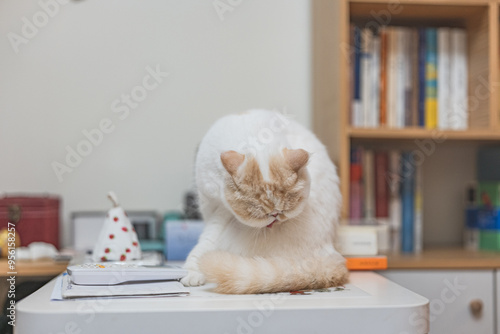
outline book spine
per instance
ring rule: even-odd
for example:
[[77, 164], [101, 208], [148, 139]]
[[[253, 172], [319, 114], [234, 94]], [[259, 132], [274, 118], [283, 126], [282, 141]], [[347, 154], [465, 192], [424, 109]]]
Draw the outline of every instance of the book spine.
[[425, 29], [421, 28], [418, 31], [419, 38], [418, 41], [418, 49], [419, 47], [418, 56], [418, 71], [419, 75], [418, 102], [418, 124], [421, 128], [425, 126], [425, 108], [426, 90], [425, 86], [426, 82], [425, 75], [426, 77], [426, 38]]
[[450, 47], [451, 51], [450, 68], [451, 84], [451, 97], [450, 101], [451, 109], [449, 120], [450, 129], [458, 130], [465, 130], [468, 126], [468, 114], [467, 107], [468, 103], [467, 90], [467, 69], [466, 32], [462, 29], [452, 29], [450, 33], [451, 37]]
[[386, 176], [389, 170], [389, 160], [387, 152], [376, 152], [374, 156], [375, 162], [375, 216], [378, 218], [389, 218], [389, 189], [388, 184], [386, 181]]
[[415, 236], [414, 245], [415, 253], [421, 253], [423, 249], [423, 188], [422, 190], [423, 185], [422, 166], [416, 166], [415, 179], [415, 184], [414, 207], [414, 238]]
[[371, 77], [372, 73], [373, 53], [373, 34], [370, 28], [364, 28], [362, 31], [362, 36], [361, 43], [362, 47], [361, 70], [361, 98], [363, 109], [363, 122], [362, 127], [366, 127], [370, 126], [372, 122], [371, 119], [373, 115], [372, 87], [372, 81]]
[[371, 150], [364, 150], [363, 157], [363, 173], [364, 195], [364, 218], [371, 219], [375, 217], [375, 191], [374, 168], [374, 152]]
[[362, 195], [362, 173], [361, 156], [362, 152], [361, 148], [352, 148], [351, 151], [350, 178], [350, 219], [362, 219]]
[[405, 29], [404, 34], [404, 39], [405, 43], [404, 48], [404, 74], [405, 78], [404, 85], [404, 116], [403, 125], [407, 127], [412, 126], [412, 105], [413, 99], [412, 74], [413, 74], [411, 61], [414, 50], [412, 50], [412, 39], [411, 41], [412, 33], [412, 29]]
[[386, 183], [389, 188], [389, 217], [391, 232], [391, 252], [398, 253], [401, 249], [401, 229], [402, 221], [400, 189], [401, 181], [401, 155], [399, 151], [395, 150], [391, 150], [389, 153], [389, 172], [386, 176]]
[[380, 60], [380, 101], [379, 122], [380, 126], [385, 126], [387, 123], [387, 114], [386, 116], [387, 108], [387, 104], [386, 100], [387, 92], [387, 57], [388, 43], [387, 28], [383, 26], [380, 31], [380, 47], [381, 51]]
[[398, 129], [404, 127], [405, 119], [405, 97], [406, 75], [406, 61], [405, 63], [406, 53], [405, 55], [407, 41], [406, 36], [406, 28], [397, 27], [396, 31], [397, 33], [396, 44], [396, 60], [395, 75], [396, 77], [395, 82], [396, 86], [395, 99], [395, 107], [396, 105], [395, 114], [395, 125]]
[[437, 30], [434, 28], [426, 28], [426, 66], [425, 83], [426, 90], [425, 105], [425, 127], [428, 129], [432, 129], [436, 128], [437, 124], [437, 49]]
[[411, 162], [411, 153], [403, 152], [401, 155], [401, 176], [402, 180], [401, 185], [402, 218], [401, 243], [401, 251], [408, 253], [414, 252], [414, 200], [415, 167]]
[[387, 109], [386, 114], [388, 127], [396, 127], [395, 116], [396, 108], [395, 104], [396, 98], [396, 81], [395, 83], [396, 75], [396, 53], [397, 37], [396, 33], [397, 29], [393, 27], [387, 29], [388, 38], [387, 65], [387, 86], [386, 103]]
[[387, 260], [387, 256], [376, 256], [372, 257], [346, 257], [346, 265], [348, 270], [384, 270], [388, 268]]
[[355, 25], [353, 35], [354, 33], [354, 91], [353, 95], [352, 116], [352, 121], [351, 125], [354, 127], [360, 127], [362, 122], [361, 89], [361, 29]]
[[349, 124], [353, 125], [354, 105], [354, 99], [355, 69], [355, 41], [354, 34], [355, 26], [352, 24], [350, 24], [349, 37], [349, 66], [349, 95], [350, 107]]
[[418, 111], [419, 101], [419, 56], [419, 34], [418, 29], [414, 28], [412, 30], [412, 35], [410, 40], [411, 46], [411, 53], [412, 79], [412, 108], [411, 115], [412, 113], [411, 126], [419, 126], [419, 115]]
[[373, 45], [372, 68], [372, 89], [371, 94], [373, 103], [370, 110], [371, 116], [371, 122], [370, 126], [376, 128], [380, 126], [379, 118], [380, 118], [379, 112], [380, 110], [380, 63], [381, 43], [380, 36], [377, 34], [373, 36]]
[[438, 117], [438, 129], [448, 129], [449, 110], [450, 104], [449, 98], [450, 76], [450, 28], [438, 28], [437, 33], [438, 43], [437, 41], [438, 51], [438, 57], [437, 61], [438, 67], [437, 66], [438, 73], [437, 75], [439, 79], [438, 81], [437, 94], [438, 103], [437, 107]]

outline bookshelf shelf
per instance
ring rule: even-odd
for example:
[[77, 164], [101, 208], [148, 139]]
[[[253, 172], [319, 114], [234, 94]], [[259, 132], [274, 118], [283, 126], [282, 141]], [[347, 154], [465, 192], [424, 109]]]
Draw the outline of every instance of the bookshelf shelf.
[[346, 132], [350, 138], [377, 139], [427, 139], [438, 138], [441, 140], [459, 140], [482, 141], [496, 141], [500, 140], [500, 131], [484, 130], [447, 131], [442, 131], [438, 129], [434, 130], [430, 130], [414, 127], [410, 128], [397, 129], [383, 128], [368, 129], [352, 128], [348, 128]]

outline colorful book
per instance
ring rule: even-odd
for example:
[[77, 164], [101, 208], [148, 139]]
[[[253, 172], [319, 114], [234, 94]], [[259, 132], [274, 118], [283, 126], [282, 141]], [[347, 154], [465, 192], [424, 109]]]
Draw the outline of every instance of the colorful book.
[[397, 63], [396, 51], [397, 41], [397, 29], [393, 27], [388, 27], [387, 30], [388, 41], [387, 60], [387, 78], [386, 76], [387, 84], [386, 104], [387, 112], [386, 110], [387, 124], [388, 127], [396, 127], [396, 103], [397, 85], [396, 81]]
[[389, 218], [389, 189], [388, 184], [386, 181], [386, 176], [389, 170], [389, 160], [388, 153], [379, 151], [374, 153], [374, 162], [375, 168], [374, 172], [375, 176], [375, 216], [378, 218]]
[[412, 75], [412, 90], [411, 115], [411, 126], [419, 126], [419, 115], [418, 111], [419, 101], [419, 32], [417, 28], [412, 29], [411, 44], [411, 51], [410, 55], [411, 59]]
[[404, 32], [405, 41], [404, 50], [404, 64], [403, 68], [404, 72], [404, 110], [403, 125], [406, 127], [412, 126], [412, 115], [413, 93], [413, 78], [412, 55], [417, 51], [413, 49], [413, 42], [412, 38], [413, 34], [413, 29], [406, 29]]
[[362, 47], [361, 52], [361, 95], [363, 119], [362, 123], [358, 126], [365, 127], [371, 126], [373, 113], [372, 87], [373, 85], [372, 75], [373, 71], [373, 31], [369, 28], [364, 28], [362, 31], [361, 43]]
[[451, 110], [449, 120], [450, 128], [454, 130], [465, 130], [468, 126], [468, 112], [467, 108], [468, 104], [467, 87], [467, 82], [468, 78], [467, 71], [467, 39], [465, 30], [456, 28], [450, 30], [450, 86], [451, 90], [450, 95], [450, 100]]
[[355, 28], [354, 24], [350, 24], [349, 37], [349, 46], [350, 48], [348, 53], [349, 55], [349, 92], [350, 110], [349, 121], [351, 125], [353, 124], [354, 106], [354, 95], [355, 73], [354, 75], [355, 69], [354, 65], [355, 61], [355, 45], [354, 34]]
[[350, 175], [350, 219], [361, 219], [363, 207], [362, 202], [363, 197], [362, 176], [362, 148], [351, 148]]
[[394, 126], [398, 128], [403, 128], [405, 125], [405, 100], [406, 78], [406, 59], [408, 58], [407, 49], [408, 40], [407, 36], [408, 28], [399, 27], [395, 29], [396, 31], [396, 43], [395, 66], [393, 70], [395, 71], [395, 112], [395, 119]]
[[449, 127], [448, 121], [450, 112], [450, 88], [450, 28], [438, 28], [437, 33], [437, 44], [438, 48], [437, 55], [438, 73], [437, 75], [439, 79], [437, 83], [437, 105], [438, 119], [437, 124], [439, 129], [448, 129]]
[[387, 104], [386, 100], [387, 94], [387, 65], [388, 39], [387, 28], [383, 26], [380, 30], [380, 90], [380, 94], [379, 101], [380, 99], [379, 122], [380, 126], [385, 126], [387, 123]]
[[425, 127], [428, 129], [432, 129], [436, 128], [437, 124], [437, 49], [437, 28], [426, 28], [426, 61], [425, 84]]
[[378, 255], [374, 256], [345, 256], [346, 261], [346, 265], [348, 270], [384, 270], [388, 268], [387, 256], [383, 255]]
[[422, 252], [423, 248], [423, 184], [422, 165], [416, 166], [415, 181], [414, 209], [414, 252], [418, 254]]
[[401, 249], [401, 227], [402, 223], [401, 202], [400, 192], [401, 178], [401, 155], [399, 151], [395, 150], [391, 150], [389, 153], [389, 172], [386, 177], [386, 182], [389, 188], [389, 218], [391, 230], [391, 252], [398, 253]]
[[408, 152], [403, 152], [401, 155], [401, 186], [400, 190], [401, 194], [402, 211], [401, 242], [401, 252], [411, 253], [414, 252], [414, 207], [415, 201], [414, 197], [415, 191], [415, 166], [412, 162], [412, 153]]
[[379, 118], [380, 104], [380, 65], [381, 43], [380, 37], [377, 33], [373, 37], [372, 71], [371, 78], [372, 82], [371, 87], [371, 97], [372, 103], [370, 107], [369, 116], [369, 122], [367, 126], [376, 128], [380, 126]]
[[361, 91], [361, 29], [358, 27], [354, 27], [354, 90], [353, 94], [351, 124], [354, 127], [359, 127], [363, 124], [362, 114]]
[[418, 90], [418, 125], [421, 127], [425, 127], [425, 111], [426, 89], [426, 33], [424, 28], [420, 28], [418, 31], [418, 49], [419, 47], [418, 56], [418, 79], [419, 83]]
[[375, 197], [376, 199], [375, 190], [374, 162], [374, 151], [365, 149], [363, 153], [363, 174], [364, 196], [364, 202], [363, 218], [371, 219], [375, 217]]

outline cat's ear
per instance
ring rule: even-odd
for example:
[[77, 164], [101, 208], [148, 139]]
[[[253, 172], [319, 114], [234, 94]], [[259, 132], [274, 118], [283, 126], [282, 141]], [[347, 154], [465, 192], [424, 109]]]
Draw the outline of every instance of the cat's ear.
[[309, 157], [309, 153], [306, 151], [302, 149], [290, 149], [284, 148], [283, 151], [284, 156], [286, 161], [292, 169], [296, 172], [297, 172], [303, 167], [307, 164]]
[[239, 153], [231, 150], [232, 151], [227, 151], [222, 153], [220, 157], [222, 163], [224, 167], [229, 173], [232, 176], [236, 174], [237, 170], [242, 164], [244, 162], [245, 156], [245, 155]]

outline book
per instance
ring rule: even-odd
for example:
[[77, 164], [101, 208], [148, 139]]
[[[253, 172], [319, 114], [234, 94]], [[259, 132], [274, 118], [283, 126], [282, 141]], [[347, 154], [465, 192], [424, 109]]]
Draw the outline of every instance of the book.
[[395, 67], [391, 70], [395, 71], [394, 78], [395, 92], [394, 127], [399, 128], [403, 128], [405, 125], [405, 101], [406, 79], [406, 59], [408, 58], [407, 51], [407, 46], [408, 42], [407, 35], [408, 29], [406, 28], [399, 27], [395, 29], [396, 34], [395, 43], [396, 41], [395, 54]]
[[362, 45], [361, 52], [361, 93], [362, 111], [363, 115], [362, 120], [362, 124], [357, 125], [363, 127], [368, 127], [372, 126], [373, 110], [374, 110], [373, 103], [372, 89], [373, 83], [372, 77], [373, 73], [373, 31], [369, 28], [365, 28], [362, 30], [361, 45]]
[[370, 115], [369, 118], [369, 122], [367, 126], [376, 128], [380, 126], [379, 116], [380, 108], [380, 64], [381, 42], [380, 37], [377, 33], [373, 36], [372, 61], [372, 74], [371, 81], [372, 79], [371, 90], [371, 97], [372, 103], [369, 111]]
[[414, 90], [413, 81], [413, 75], [412, 58], [416, 51], [416, 47], [414, 51], [414, 41], [412, 38], [414, 29], [406, 29], [404, 32], [404, 39], [405, 43], [404, 48], [404, 62], [403, 66], [404, 74], [404, 109], [403, 126], [408, 127], [413, 125], [412, 119], [413, 95]]
[[412, 162], [412, 153], [408, 152], [403, 152], [401, 155], [401, 188], [400, 186], [402, 214], [401, 225], [401, 251], [408, 253], [414, 252], [414, 207], [415, 201], [414, 197], [415, 189], [415, 166]]
[[450, 28], [438, 28], [437, 33], [437, 44], [438, 48], [437, 55], [438, 73], [437, 75], [439, 79], [437, 89], [437, 106], [438, 118], [437, 125], [439, 129], [448, 129], [449, 127], [448, 120], [450, 112], [449, 113], [450, 103], [449, 93], [450, 81]]
[[388, 39], [387, 28], [383, 26], [380, 30], [380, 76], [379, 93], [379, 125], [384, 127], [387, 123], [387, 98], [387, 65]]
[[376, 196], [375, 194], [374, 157], [374, 152], [371, 150], [365, 149], [363, 153], [363, 164], [362, 168], [363, 172], [364, 196], [364, 206], [363, 217], [369, 219], [375, 217], [375, 200]]
[[387, 256], [383, 255], [377, 255], [373, 256], [345, 256], [347, 269], [349, 270], [384, 270], [388, 268]]
[[380, 218], [389, 218], [389, 189], [388, 184], [385, 177], [389, 170], [389, 160], [387, 152], [378, 151], [374, 155], [375, 192], [375, 217]]
[[355, 78], [354, 72], [355, 66], [354, 68], [355, 58], [355, 45], [354, 34], [355, 26], [351, 22], [349, 32], [349, 52], [348, 50], [349, 58], [349, 97], [350, 105], [349, 124], [353, 125], [353, 117], [354, 109], [353, 111], [354, 103], [353, 105], [354, 97], [354, 86], [355, 82], [354, 78]]
[[425, 97], [425, 127], [428, 129], [432, 129], [436, 128], [437, 124], [437, 49], [437, 28], [426, 28], [426, 52]]
[[353, 35], [354, 33], [354, 69], [353, 73], [354, 79], [354, 90], [353, 94], [352, 107], [351, 125], [354, 127], [358, 127], [362, 126], [363, 122], [362, 116], [361, 89], [361, 29], [355, 25]]
[[401, 249], [401, 227], [402, 223], [401, 202], [400, 192], [401, 176], [401, 155], [399, 151], [395, 150], [391, 150], [389, 153], [389, 173], [387, 174], [386, 181], [389, 187], [389, 219], [391, 230], [391, 252], [398, 253]]
[[362, 177], [362, 148], [351, 148], [350, 175], [350, 217], [354, 219], [358, 219], [362, 218], [362, 212], [363, 208], [362, 201], [363, 196]]
[[415, 182], [414, 205], [414, 253], [421, 253], [423, 249], [423, 183], [422, 166], [417, 164], [415, 175]]
[[397, 39], [396, 28], [392, 27], [388, 27], [387, 30], [388, 46], [387, 53], [386, 88], [387, 86], [386, 103], [386, 116], [387, 120], [386, 122], [388, 127], [396, 127], [396, 97], [397, 91], [396, 89], [397, 85], [396, 81], [397, 63], [396, 51]]
[[416, 28], [412, 29], [411, 44], [411, 51], [410, 55], [411, 59], [412, 75], [412, 91], [411, 114], [411, 126], [419, 126], [419, 95], [420, 91], [419, 86], [419, 32]]
[[425, 28], [419, 28], [418, 31], [418, 80], [419, 84], [418, 89], [418, 125], [421, 127], [425, 127], [425, 110], [426, 88], [426, 35]]
[[468, 113], [467, 108], [468, 104], [467, 87], [467, 64], [466, 31], [462, 29], [451, 29], [450, 34], [450, 101], [451, 111], [449, 114], [449, 127], [454, 130], [463, 130], [468, 128]]

